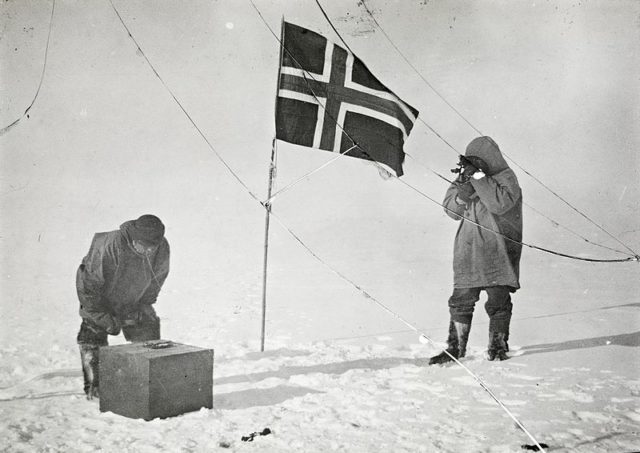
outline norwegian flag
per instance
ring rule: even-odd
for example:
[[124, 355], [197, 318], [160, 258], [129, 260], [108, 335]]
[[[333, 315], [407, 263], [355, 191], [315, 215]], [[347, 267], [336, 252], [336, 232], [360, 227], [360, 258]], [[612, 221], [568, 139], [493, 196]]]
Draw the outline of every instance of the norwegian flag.
[[276, 108], [276, 139], [295, 144], [335, 152], [345, 153], [350, 156], [383, 163], [395, 171], [397, 176], [401, 176], [404, 157], [403, 145], [409, 134], [418, 115], [418, 111], [403, 101], [374, 77], [361, 60], [353, 54], [316, 33], [291, 23], [283, 22], [282, 54]]

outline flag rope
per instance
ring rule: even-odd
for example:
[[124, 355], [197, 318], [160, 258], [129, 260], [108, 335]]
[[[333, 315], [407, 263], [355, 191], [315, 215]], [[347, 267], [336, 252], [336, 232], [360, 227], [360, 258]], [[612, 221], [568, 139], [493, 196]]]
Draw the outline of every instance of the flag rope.
[[355, 53], [351, 50], [351, 49], [347, 43], [342, 37], [330, 19], [322, 6], [319, 1], [320, 0], [315, 0], [316, 3], [326, 20], [329, 24], [335, 33], [339, 38], [345, 47], [353, 54]]
[[264, 203], [272, 203], [275, 198], [280, 194], [285, 192], [302, 181], [315, 173], [320, 171], [342, 157], [349, 152], [357, 147], [357, 145], [353, 145], [353, 146], [344, 152], [339, 153], [338, 155], [324, 164], [309, 172], [283, 187], [274, 193], [271, 197], [264, 201]]
[[33, 107], [41, 89], [43, 82], [47, 65], [48, 57], [49, 47], [54, 15], [56, 0], [52, 0], [52, 5], [49, 28], [47, 39], [45, 47], [44, 58], [42, 70], [36, 92], [31, 102], [22, 115], [18, 118], [8, 125], [0, 129], [0, 137], [6, 133], [13, 127], [19, 123], [25, 116], [27, 116], [31, 108]]
[[[477, 133], [481, 135], [485, 135], [477, 128], [435, 89], [410, 61], [392, 40], [377, 20], [367, 5], [365, 0], [361, 0], [360, 3], [390, 44], [402, 58], [434, 93]], [[639, 254], [602, 226], [585, 214], [530, 172], [526, 170], [507, 154], [502, 152], [504, 156], [531, 178], [573, 210], [625, 248], [634, 256], [638, 258]], [[443, 139], [433, 128], [420, 118], [417, 118], [426, 126], [439, 138]], [[331, 22], [327, 14], [322, 10], [325, 17], [331, 24], [332, 28], [336, 29]], [[456, 151], [447, 141], [444, 141], [449, 147]], [[315, 0], [321, 8], [319, 0]]]

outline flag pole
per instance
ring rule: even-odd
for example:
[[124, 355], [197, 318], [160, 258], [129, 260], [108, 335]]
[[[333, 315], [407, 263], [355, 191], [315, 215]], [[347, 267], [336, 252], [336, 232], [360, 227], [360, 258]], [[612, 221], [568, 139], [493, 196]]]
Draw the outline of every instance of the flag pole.
[[264, 353], [265, 343], [266, 311], [266, 296], [267, 274], [269, 235], [271, 204], [270, 198], [272, 193], [273, 181], [275, 170], [275, 149], [276, 139], [274, 138], [272, 142], [271, 160], [269, 166], [269, 178], [268, 185], [267, 200], [264, 204], [265, 210], [265, 223], [264, 244], [263, 267], [263, 278], [262, 301], [261, 337], [261, 347], [260, 351]]
[[[265, 346], [266, 310], [267, 305], [266, 302], [268, 252], [270, 219], [273, 183], [276, 171], [276, 166], [275, 162], [276, 154], [276, 137], [274, 136], [272, 143], [271, 155], [269, 167], [269, 176], [266, 202], [264, 203], [265, 211], [264, 255], [263, 256], [263, 278], [262, 301], [261, 338], [261, 352], [264, 352]], [[281, 21], [281, 32], [279, 54], [277, 83], [275, 101], [277, 107], [277, 102], [280, 80], [283, 54], [284, 38], [284, 15]], [[275, 116], [275, 108], [274, 110], [274, 118]]]

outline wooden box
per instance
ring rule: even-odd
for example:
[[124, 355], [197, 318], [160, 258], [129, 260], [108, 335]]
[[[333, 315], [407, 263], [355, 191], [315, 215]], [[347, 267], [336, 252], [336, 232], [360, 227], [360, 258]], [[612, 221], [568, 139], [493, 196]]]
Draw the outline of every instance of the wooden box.
[[213, 408], [213, 350], [162, 340], [155, 340], [144, 343], [135, 343], [123, 345], [101, 347], [99, 353], [99, 399], [101, 412], [109, 411], [131, 418], [140, 418], [146, 420], [169, 417], [204, 408]]

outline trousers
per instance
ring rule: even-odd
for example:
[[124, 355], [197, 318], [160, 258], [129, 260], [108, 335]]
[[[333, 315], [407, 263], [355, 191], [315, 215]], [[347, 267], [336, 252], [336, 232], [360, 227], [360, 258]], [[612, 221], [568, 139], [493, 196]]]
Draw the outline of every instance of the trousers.
[[481, 291], [486, 291], [488, 298], [485, 304], [485, 310], [489, 317], [489, 331], [494, 332], [508, 333], [510, 321], [512, 314], [512, 305], [510, 294], [512, 290], [510, 286], [494, 286], [482, 288], [454, 288], [453, 293], [449, 299], [448, 303], [451, 319], [455, 322], [466, 324], [471, 324], [472, 319], [476, 302], [479, 300]]

